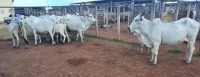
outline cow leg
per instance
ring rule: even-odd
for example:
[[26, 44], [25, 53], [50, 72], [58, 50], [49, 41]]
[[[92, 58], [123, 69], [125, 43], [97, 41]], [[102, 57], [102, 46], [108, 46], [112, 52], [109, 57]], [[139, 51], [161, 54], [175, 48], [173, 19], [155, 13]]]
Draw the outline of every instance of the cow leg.
[[189, 50], [188, 55], [189, 53], [188, 60], [185, 62], [190, 63], [191, 62], [192, 56], [195, 49], [195, 44], [194, 46], [195, 42], [196, 41], [190, 41], [189, 44]]
[[61, 38], [62, 38], [63, 35], [63, 43], [65, 42], [66, 36], [64, 33], [64, 32], [59, 33], [62, 35]]
[[65, 27], [65, 31], [64, 31], [66, 36], [68, 40], [68, 44], [70, 41], [69, 36]]
[[77, 41], [78, 43], [78, 39], [80, 32], [81, 34], [80, 30], [77, 34], [76, 42]]
[[187, 63], [189, 56], [189, 51], [190, 47], [188, 42], [187, 44], [187, 48], [186, 51], [185, 60]]
[[17, 46], [17, 50], [19, 47], [19, 39], [18, 32], [14, 32], [15, 38], [16, 36]]
[[153, 62], [154, 60], [154, 55], [153, 51], [154, 53], [154, 48], [151, 49], [152, 53], [152, 56], [150, 60], [150, 62]]
[[152, 61], [154, 65], [155, 64], [157, 63], [157, 57], [159, 48], [159, 44], [155, 43], [153, 48], [152, 49], [152, 56], [151, 63]]
[[52, 32], [49, 32], [50, 35], [52, 40], [52, 45], [54, 45], [55, 44], [53, 34]]
[[15, 39], [12, 33], [11, 32], [11, 36], [13, 40], [13, 48], [17, 47], [15, 45]]
[[64, 40], [62, 34], [60, 34], [60, 41], [63, 41]]
[[41, 35], [38, 35], [39, 42], [41, 45]]
[[55, 34], [56, 38], [56, 42], [58, 43], [58, 34]]
[[37, 35], [35, 31], [32, 33], [34, 33], [35, 43], [35, 47], [37, 44]]
[[141, 55], [143, 53], [143, 49], [144, 45], [145, 44], [141, 43]]
[[83, 32], [83, 41], [84, 39], [84, 30]]
[[80, 33], [81, 42], [84, 43], [83, 40], [83, 36], [82, 31], [78, 31], [80, 32], [79, 35]]

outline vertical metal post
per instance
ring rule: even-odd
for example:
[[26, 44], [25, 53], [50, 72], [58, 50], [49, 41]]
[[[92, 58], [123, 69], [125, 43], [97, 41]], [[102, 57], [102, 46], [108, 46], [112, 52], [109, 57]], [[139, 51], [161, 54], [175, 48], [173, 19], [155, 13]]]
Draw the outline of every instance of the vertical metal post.
[[[128, 28], [130, 24], [130, 19], [131, 9], [128, 9], [128, 18], [127, 23], [128, 21], [127, 26]], [[131, 5], [128, 5], [128, 8], [131, 8]], [[129, 35], [129, 30], [127, 28], [127, 32]]]
[[154, 1], [152, 4], [153, 6], [151, 12], [151, 20], [155, 18], [155, 11], [156, 3]]
[[191, 8], [191, 3], [189, 3], [187, 12], [187, 16], [185, 17], [189, 17]]
[[177, 7], [176, 12], [175, 21], [178, 20], [179, 9], [180, 7], [180, 3], [179, 1]]
[[105, 15], [105, 7], [103, 7], [103, 23], [105, 23], [105, 18], [106, 20]]
[[120, 40], [120, 4], [117, 4], [117, 28], [118, 40]]
[[96, 36], [98, 36], [98, 15], [97, 6], [95, 6], [95, 13], [96, 25]]
[[108, 6], [105, 7], [106, 15], [106, 31], [108, 31]]
[[163, 18], [163, 15], [165, 6], [165, 2], [162, 2], [161, 15], [160, 19], [161, 18]]

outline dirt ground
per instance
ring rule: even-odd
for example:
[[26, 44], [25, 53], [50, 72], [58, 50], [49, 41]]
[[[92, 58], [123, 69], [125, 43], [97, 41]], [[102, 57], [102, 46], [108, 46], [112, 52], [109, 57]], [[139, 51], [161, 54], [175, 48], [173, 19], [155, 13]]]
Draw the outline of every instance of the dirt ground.
[[[140, 46], [135, 46], [124, 44], [107, 41], [93, 38], [85, 37], [84, 44], [81, 43], [80, 40], [77, 42], [73, 41], [68, 44], [60, 44], [52, 46], [50, 42], [42, 41], [42, 43], [34, 47], [34, 41], [33, 37], [29, 37], [29, 49], [25, 49], [25, 43], [21, 40], [21, 44], [20, 49], [16, 49], [12, 48], [12, 41], [0, 41], [0, 77], [199, 77], [200, 71], [200, 57], [195, 55], [199, 52], [200, 41], [196, 40], [196, 48], [192, 60], [190, 64], [186, 64], [184, 61], [185, 53], [185, 45], [183, 44], [172, 46], [161, 45], [159, 51], [158, 58], [158, 62], [156, 66], [150, 65], [149, 60], [151, 56], [147, 51], [142, 54], [140, 54]], [[132, 34], [127, 34], [127, 27], [126, 23], [121, 23], [121, 39], [127, 41], [134, 42], [138, 42], [138, 39]], [[109, 32], [106, 32], [106, 29], [99, 28], [99, 35], [104, 37], [111, 38], [117, 38], [116, 30], [116, 26], [113, 26], [113, 28], [109, 28]], [[169, 49], [173, 50], [174, 49], [178, 49], [184, 51], [176, 54], [167, 52]], [[95, 31], [94, 26], [92, 26], [86, 33], [95, 35]], [[145, 52], [147, 49], [145, 47]]]

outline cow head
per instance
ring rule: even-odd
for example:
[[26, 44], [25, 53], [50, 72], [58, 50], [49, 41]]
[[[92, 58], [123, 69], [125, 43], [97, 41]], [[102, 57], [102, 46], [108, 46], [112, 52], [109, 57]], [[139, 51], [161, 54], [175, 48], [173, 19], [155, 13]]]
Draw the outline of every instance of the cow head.
[[129, 27], [130, 28], [128, 28], [131, 33], [133, 33], [135, 30], [140, 28], [141, 24], [141, 23], [143, 20], [143, 16], [139, 15], [135, 17]]
[[96, 20], [92, 14], [88, 14], [87, 16], [89, 21], [92, 22], [96, 22]]

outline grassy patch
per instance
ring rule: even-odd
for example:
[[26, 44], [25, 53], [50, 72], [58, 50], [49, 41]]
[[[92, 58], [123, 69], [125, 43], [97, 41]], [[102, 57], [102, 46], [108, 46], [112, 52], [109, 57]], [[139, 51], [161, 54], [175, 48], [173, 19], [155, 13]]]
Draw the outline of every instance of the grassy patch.
[[2, 36], [9, 35], [9, 31], [8, 28], [2, 28], [4, 29], [0, 29], [0, 36]]
[[0, 21], [0, 25], [4, 23], [3, 21]]
[[173, 53], [181, 53], [183, 51], [179, 50], [168, 50], [168, 52]]
[[[3, 36], [10, 35], [10, 33], [8, 29], [9, 28], [2, 28], [4, 29], [0, 29], [0, 36]], [[27, 36], [32, 36], [34, 34], [32, 32], [26, 29]]]
[[199, 56], [200, 56], [200, 49], [196, 55]]
[[96, 30], [96, 28], [94, 27], [92, 27], [87, 30]]
[[139, 46], [142, 44], [135, 42], [129, 42], [125, 41], [112, 38], [106, 38], [99, 36], [92, 35], [88, 34], [84, 34], [85, 36], [98, 39], [106, 40], [110, 41], [115, 42], [126, 44]]

